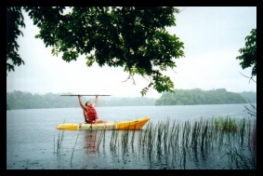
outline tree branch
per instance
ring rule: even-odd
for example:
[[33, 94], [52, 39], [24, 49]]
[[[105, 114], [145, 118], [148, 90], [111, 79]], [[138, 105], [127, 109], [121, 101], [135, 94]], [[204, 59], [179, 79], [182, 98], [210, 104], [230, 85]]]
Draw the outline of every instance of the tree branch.
[[240, 72], [239, 72], [241, 75], [247, 78], [249, 78], [249, 84], [251, 79], [253, 81], [256, 83], [258, 83], [253, 79], [253, 75], [250, 77], [245, 75]]
[[136, 85], [135, 81], [132, 74], [131, 73], [130, 71], [129, 74], [129, 75], [127, 79], [121, 82], [126, 82], [127, 80], [132, 78], [134, 86], [135, 85]]

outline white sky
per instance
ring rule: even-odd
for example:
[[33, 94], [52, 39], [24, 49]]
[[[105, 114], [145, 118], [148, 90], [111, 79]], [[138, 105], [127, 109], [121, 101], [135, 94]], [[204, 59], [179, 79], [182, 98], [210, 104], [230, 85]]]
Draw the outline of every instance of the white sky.
[[[176, 26], [168, 29], [171, 34], [175, 34], [184, 44], [184, 50], [185, 56], [176, 60], [176, 67], [173, 72], [170, 68], [165, 74], [169, 76], [174, 83], [175, 89], [190, 89], [199, 88], [203, 90], [209, 90], [223, 88], [231, 92], [256, 91], [256, 83], [241, 75], [241, 73], [248, 76], [251, 76], [251, 67], [243, 70], [239, 64], [241, 62], [235, 58], [240, 55], [239, 49], [245, 46], [245, 37], [249, 35], [252, 28], [256, 28], [256, 7], [179, 7], [182, 11], [176, 15]], [[42, 40], [33, 38], [38, 32], [38, 28], [34, 26], [32, 21], [28, 16], [24, 16], [26, 27], [21, 29], [24, 35], [18, 39], [19, 49], [19, 53], [26, 64], [15, 68], [15, 72], [8, 72], [7, 81], [7, 93], [16, 90], [27, 92], [34, 94], [58, 93], [60, 94], [70, 92], [76, 94], [107, 94], [120, 97], [141, 97], [140, 91], [150, 83], [140, 76], [135, 76], [136, 85], [130, 80], [124, 82], [128, 77], [128, 73], [123, 71], [122, 67], [99, 67], [96, 63], [91, 67], [86, 66], [86, 62], [84, 57], [79, 57], [78, 60], [67, 63], [60, 57], [52, 56], [51, 52], [51, 48], [46, 48]], [[145, 97], [154, 98], [158, 98], [162, 95], [153, 89], [150, 89]]]

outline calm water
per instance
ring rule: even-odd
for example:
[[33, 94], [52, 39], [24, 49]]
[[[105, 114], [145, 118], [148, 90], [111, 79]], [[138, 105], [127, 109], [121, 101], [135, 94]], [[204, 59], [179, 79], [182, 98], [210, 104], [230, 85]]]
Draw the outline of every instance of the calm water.
[[[7, 117], [6, 168], [9, 169], [225, 169], [229, 167], [227, 158], [222, 156], [228, 151], [225, 149], [221, 149], [215, 146], [206, 150], [186, 150], [178, 145], [178, 150], [173, 150], [173, 152], [165, 151], [160, 152], [156, 148], [149, 154], [142, 149], [138, 139], [141, 133], [145, 132], [146, 124], [143, 129], [135, 132], [134, 146], [129, 144], [126, 148], [121, 145], [121, 141], [117, 141], [116, 147], [113, 151], [110, 146], [110, 141], [113, 131], [105, 131], [105, 138], [98, 145], [99, 136], [104, 133], [85, 131], [64, 131], [56, 130], [57, 125], [63, 123], [76, 123], [83, 122], [83, 117], [81, 108], [61, 108], [59, 109], [42, 109], [20, 110], [11, 110], [7, 111]], [[180, 123], [187, 121], [193, 122], [201, 119], [209, 119], [213, 117], [228, 117], [239, 119], [246, 118], [254, 121], [256, 117], [251, 117], [244, 108], [245, 104], [232, 104], [230, 105], [202, 105], [180, 106], [151, 106], [129, 107], [97, 107], [99, 118], [110, 122], [132, 120], [147, 116], [151, 118], [149, 123], [156, 124], [161, 121], [165, 121], [169, 118], [171, 121], [175, 120]], [[121, 136], [125, 133], [120, 131], [117, 135]], [[246, 145], [244, 145], [244, 151], [246, 152]]]

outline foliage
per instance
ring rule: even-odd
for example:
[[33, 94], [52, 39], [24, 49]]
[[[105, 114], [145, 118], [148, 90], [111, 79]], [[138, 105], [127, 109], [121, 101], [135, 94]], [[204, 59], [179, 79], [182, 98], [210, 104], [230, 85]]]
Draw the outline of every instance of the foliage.
[[[226, 92], [225, 89], [221, 89], [209, 91], [202, 91], [201, 89], [185, 90], [176, 90], [175, 88], [175, 93], [165, 93], [158, 99], [142, 97], [133, 97], [135, 98], [127, 97], [100, 97], [96, 107], [104, 106], [108, 107], [113, 106], [142, 106], [165, 105], [173, 105], [196, 104], [217, 104], [240, 103], [246, 103], [246, 99], [252, 99], [248, 97], [242, 97], [243, 93], [236, 93]], [[76, 97], [72, 96], [61, 96], [58, 94], [48, 93], [43, 95], [33, 94], [27, 92], [15, 91], [13, 92], [7, 92], [7, 101], [6, 108], [7, 110], [16, 109], [27, 109], [50, 108], [68, 108], [79, 107]], [[249, 110], [248, 114], [255, 115], [256, 113], [256, 107], [249, 102], [251, 107], [246, 107], [247, 110]], [[87, 101], [93, 101], [95, 97], [85, 97], [85, 96], [81, 98], [83, 103]], [[255, 93], [250, 92], [250, 96], [254, 97]], [[255, 101], [250, 101], [255, 104]], [[71, 93], [64, 93], [67, 94], [73, 94]], [[220, 100], [219, 97], [223, 97]]]
[[256, 103], [257, 101], [257, 97], [255, 92], [251, 91], [247, 92], [241, 92], [240, 95], [247, 99], [249, 102]]
[[[165, 27], [175, 26], [175, 13], [179, 13], [178, 9], [174, 7], [166, 7], [162, 6], [152, 7], [127, 6], [123, 7], [111, 6], [113, 7], [90, 6], [86, 7], [80, 6], [69, 7], [61, 6], [47, 6], [43, 7], [35, 6], [25, 6], [23, 8], [28, 14], [36, 26], [40, 29], [40, 33], [36, 35], [36, 38], [42, 39], [46, 47], [52, 47], [52, 54], [57, 56], [62, 52], [62, 59], [67, 62], [77, 59], [80, 55], [85, 55], [87, 60], [86, 64], [89, 68], [96, 61], [100, 67], [107, 65], [111, 67], [123, 67], [125, 72], [129, 73], [129, 78], [133, 78], [134, 74], [150, 77], [149, 83], [141, 92], [143, 97], [146, 93], [151, 86], [160, 93], [166, 91], [173, 92], [174, 85], [170, 78], [161, 72], [170, 68], [172, 69], [176, 67], [174, 59], [184, 56], [183, 48], [183, 44], [176, 35], [170, 35], [167, 31]], [[8, 59], [11, 59], [14, 63], [18, 62], [18, 58], [8, 54], [13, 51], [12, 49], [7, 52]], [[15, 23], [11, 18], [8, 22], [9, 26]], [[9, 31], [17, 30], [19, 25], [17, 25]], [[15, 11], [20, 12], [20, 7]], [[8, 11], [13, 7], [7, 7]]]
[[[22, 64], [24, 64], [24, 62], [18, 53], [17, 53], [19, 46], [16, 41], [19, 36], [24, 34], [19, 30], [19, 27], [25, 27], [25, 25], [23, 21], [23, 16], [21, 10], [22, 10], [21, 7], [6, 7], [6, 62], [6, 70], [9, 71], [14, 71], [14, 66], [19, 66]], [[11, 64], [10, 62], [11, 59]]]
[[156, 101], [155, 105], [187, 105], [208, 104], [222, 104], [241, 103], [247, 103], [246, 99], [241, 95], [238, 93], [228, 92], [224, 89], [220, 89], [205, 91], [198, 89], [187, 90], [175, 89], [175, 93], [166, 92], [162, 94], [162, 96], [158, 99]]
[[243, 69], [250, 67], [252, 67], [252, 74], [251, 72], [252, 77], [257, 75], [257, 53], [256, 36], [256, 29], [252, 29], [250, 33], [245, 39], [245, 47], [239, 49], [239, 51], [241, 55], [236, 58], [236, 59], [241, 60], [240, 64]]
[[218, 130], [231, 131], [236, 131], [238, 127], [238, 121], [237, 123], [236, 119], [228, 117], [217, 117], [213, 119], [214, 125], [214, 129]]
[[[48, 93], [44, 95], [35, 94], [27, 93], [29, 92], [13, 91], [15, 92], [7, 93], [7, 104], [6, 106], [7, 110], [16, 109], [29, 109], [52, 108], [69, 108], [80, 107], [78, 102], [77, 97], [67, 96], [63, 96], [63, 97], [58, 94]], [[129, 98], [123, 98], [113, 97], [109, 98], [99, 97], [97, 105], [97, 107], [102, 106], [141, 106], [154, 105], [155, 101], [155, 99], [143, 97]], [[94, 97], [90, 98], [84, 97], [82, 97], [82, 101], [83, 103], [89, 100], [89, 101], [93, 101]], [[67, 93], [70, 94], [72, 93]]]

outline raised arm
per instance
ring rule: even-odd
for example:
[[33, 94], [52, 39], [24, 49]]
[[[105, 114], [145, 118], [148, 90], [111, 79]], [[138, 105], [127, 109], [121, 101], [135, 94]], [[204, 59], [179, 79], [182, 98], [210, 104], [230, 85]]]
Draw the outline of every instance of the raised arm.
[[93, 104], [92, 104], [94, 108], [96, 106], [98, 98], [98, 95], [97, 96], [96, 94], [95, 99]]
[[83, 110], [87, 110], [85, 106], [82, 104], [81, 100], [80, 96], [81, 98], [81, 95], [78, 95], [78, 99], [79, 103]]

